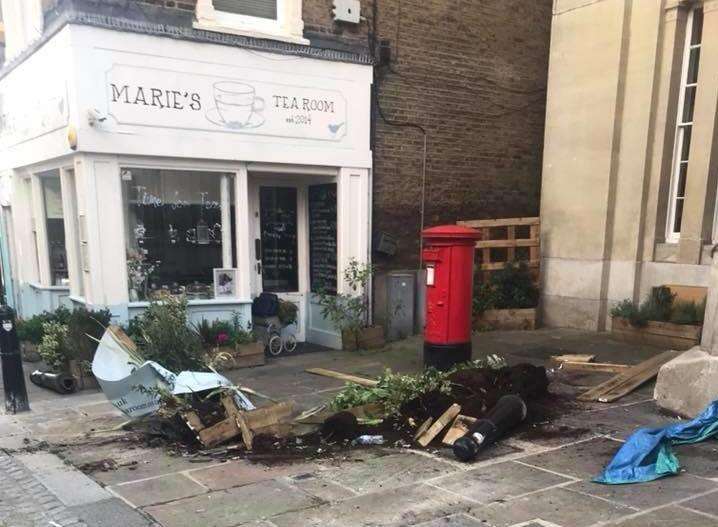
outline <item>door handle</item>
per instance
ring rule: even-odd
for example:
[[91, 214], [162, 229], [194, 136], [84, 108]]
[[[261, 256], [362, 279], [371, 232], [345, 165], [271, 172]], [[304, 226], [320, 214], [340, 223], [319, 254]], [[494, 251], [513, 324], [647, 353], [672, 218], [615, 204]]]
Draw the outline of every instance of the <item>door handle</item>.
[[259, 261], [260, 260], [262, 259], [262, 248], [261, 239], [259, 238], [255, 238], [255, 259]]
[[256, 267], [257, 273], [261, 275], [262, 273], [262, 266], [261, 262], [257, 262], [256, 265]]

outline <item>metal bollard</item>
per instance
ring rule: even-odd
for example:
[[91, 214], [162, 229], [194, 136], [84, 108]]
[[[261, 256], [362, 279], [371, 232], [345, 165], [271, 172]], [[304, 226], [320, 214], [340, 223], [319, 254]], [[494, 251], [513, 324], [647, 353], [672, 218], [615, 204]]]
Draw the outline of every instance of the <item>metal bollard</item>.
[[30, 410], [22, 364], [22, 359], [16, 329], [15, 311], [7, 305], [0, 305], [0, 357], [4, 389], [6, 412], [16, 413]]

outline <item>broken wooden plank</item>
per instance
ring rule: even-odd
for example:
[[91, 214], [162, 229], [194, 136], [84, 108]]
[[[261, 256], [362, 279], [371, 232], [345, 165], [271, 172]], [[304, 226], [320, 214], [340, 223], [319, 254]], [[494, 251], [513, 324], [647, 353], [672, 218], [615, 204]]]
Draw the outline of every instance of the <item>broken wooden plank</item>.
[[295, 401], [286, 401], [284, 402], [242, 413], [249, 428], [253, 430], [273, 425], [290, 419], [295, 410]]
[[426, 447], [460, 412], [461, 406], [455, 403], [454, 402], [428, 429], [428, 430], [419, 437], [418, 442], [421, 446]]
[[634, 366], [604, 382], [590, 389], [578, 397], [578, 400], [587, 401], [612, 402], [629, 393], [642, 384], [657, 375], [658, 371], [662, 365], [679, 355], [682, 351], [674, 350], [670, 350], [655, 356]]
[[248, 451], [252, 451], [253, 439], [253, 434], [248, 425], [246, 418], [247, 414], [243, 412], [239, 412], [234, 416], [238, 427], [241, 433], [242, 438], [246, 448]]
[[593, 372], [614, 373], [621, 373], [633, 367], [625, 364], [601, 363], [579, 362], [563, 361], [559, 363], [560, 367], [568, 371], [580, 371], [589, 373]]
[[551, 360], [559, 362], [591, 362], [595, 360], [595, 355], [591, 354], [564, 354], [562, 355], [557, 355], [551, 356]]
[[216, 445], [233, 438], [240, 434], [240, 430], [234, 418], [223, 420], [213, 426], [207, 427], [199, 431], [198, 436], [201, 443], [206, 447], [210, 448]]
[[429, 417], [421, 424], [414, 435], [413, 439], [416, 441], [420, 436], [426, 432], [433, 421], [433, 417]]
[[379, 382], [377, 380], [356, 376], [322, 368], [309, 368], [304, 371], [313, 374], [338, 379], [346, 382], [358, 384], [363, 386], [372, 387], [376, 386]]
[[470, 427], [478, 420], [473, 417], [461, 415], [457, 415], [449, 429], [442, 440], [442, 443], [451, 447], [457, 439], [464, 436], [468, 432]]

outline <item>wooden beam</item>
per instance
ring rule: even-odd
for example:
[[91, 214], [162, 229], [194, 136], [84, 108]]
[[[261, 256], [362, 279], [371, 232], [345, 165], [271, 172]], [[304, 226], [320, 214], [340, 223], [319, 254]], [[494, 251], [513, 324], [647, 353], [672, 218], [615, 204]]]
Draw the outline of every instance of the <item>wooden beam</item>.
[[429, 427], [427, 431], [419, 437], [418, 442], [421, 446], [426, 447], [460, 412], [461, 406], [455, 403], [454, 403]]
[[373, 387], [379, 384], [377, 380], [356, 376], [322, 368], [309, 368], [304, 371], [313, 374], [333, 378], [345, 381], [349, 383], [353, 383], [369, 387]]
[[[498, 270], [502, 269], [506, 266], [508, 262], [498, 262], [486, 264], [482, 263], [480, 267], [481, 270]], [[539, 268], [540, 260], [532, 261], [524, 262], [528, 267], [533, 268]]]
[[457, 224], [474, 228], [491, 227], [504, 227], [514, 225], [514, 226], [535, 225], [540, 225], [540, 217], [522, 217], [520, 218], [487, 219], [483, 220], [469, 220], [457, 221]]
[[633, 366], [623, 364], [601, 363], [582, 362], [560, 361], [559, 364], [561, 368], [570, 371], [596, 372], [619, 373], [625, 372]]
[[[500, 239], [490, 240], [481, 240], [476, 242], [475, 247], [479, 249], [490, 248], [505, 248], [528, 247], [538, 247], [540, 243], [539, 239], [530, 239], [527, 238], [523, 239], [508, 239], [504, 240]], [[509, 254], [509, 261], [513, 260]]]

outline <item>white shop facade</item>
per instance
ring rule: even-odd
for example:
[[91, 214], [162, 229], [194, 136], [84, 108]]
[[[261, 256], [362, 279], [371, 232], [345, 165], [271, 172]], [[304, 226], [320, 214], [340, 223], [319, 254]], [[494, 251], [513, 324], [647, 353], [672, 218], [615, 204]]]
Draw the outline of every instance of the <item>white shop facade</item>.
[[0, 191], [3, 277], [8, 300], [23, 318], [62, 305], [110, 308], [117, 321], [124, 322], [141, 312], [151, 301], [173, 296], [187, 297], [193, 320], [227, 318], [237, 312], [250, 321], [252, 299], [265, 290], [298, 305], [297, 339], [335, 347], [341, 343], [336, 331], [321, 316], [313, 292], [343, 290], [342, 271], [352, 258], [364, 263], [370, 259], [371, 203], [370, 96], [373, 69], [365, 62], [273, 52], [68, 24], [0, 79]]

